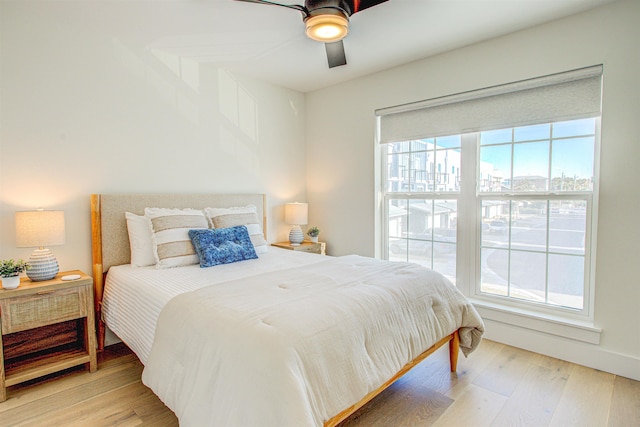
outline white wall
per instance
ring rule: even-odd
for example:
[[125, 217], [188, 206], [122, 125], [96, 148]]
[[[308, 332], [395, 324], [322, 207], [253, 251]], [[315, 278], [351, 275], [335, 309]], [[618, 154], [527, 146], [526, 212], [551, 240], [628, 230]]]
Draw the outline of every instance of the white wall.
[[284, 202], [305, 199], [304, 96], [300, 93], [230, 74], [224, 70], [191, 62], [179, 63], [176, 57], [155, 53], [147, 47], [147, 42], [131, 36], [131, 24], [150, 15], [171, 17], [180, 2], [0, 2], [0, 258], [28, 258], [32, 249], [15, 248], [14, 211], [38, 208], [65, 210], [66, 219], [66, 245], [52, 248], [63, 270], [79, 268], [91, 273], [89, 194], [93, 193], [140, 192], [261, 192], [268, 193], [269, 241], [285, 240], [289, 229], [282, 223]]
[[640, 193], [635, 185], [640, 181], [640, 119], [640, 56], [638, 52], [640, 36], [640, 2], [631, 0], [618, 2], [585, 13], [450, 52], [326, 89], [307, 94], [307, 200], [310, 205], [310, 222], [319, 224], [332, 255], [352, 253], [374, 255], [375, 218], [374, 109], [437, 97], [602, 63], [604, 67], [601, 172], [596, 271], [595, 326], [603, 329], [600, 345], [593, 345], [487, 321], [487, 337], [640, 380], [640, 367], [640, 264], [638, 260]]

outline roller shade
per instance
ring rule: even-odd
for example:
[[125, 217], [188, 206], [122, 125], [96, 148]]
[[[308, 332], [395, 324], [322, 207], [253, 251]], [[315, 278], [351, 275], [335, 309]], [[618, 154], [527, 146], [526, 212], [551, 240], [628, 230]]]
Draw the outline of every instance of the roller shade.
[[581, 69], [503, 85], [377, 110], [378, 122], [378, 139], [380, 143], [389, 143], [429, 137], [435, 137], [569, 120], [599, 116], [601, 111], [602, 65]]

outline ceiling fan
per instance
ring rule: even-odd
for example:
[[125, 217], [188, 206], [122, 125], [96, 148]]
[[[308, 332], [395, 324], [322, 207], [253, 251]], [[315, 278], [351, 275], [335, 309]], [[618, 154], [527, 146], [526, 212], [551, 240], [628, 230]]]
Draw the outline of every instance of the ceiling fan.
[[325, 43], [329, 68], [345, 65], [346, 61], [344, 46], [342, 39], [348, 34], [349, 17], [356, 13], [389, 0], [305, 0], [304, 6], [295, 4], [283, 4], [265, 0], [235, 0], [244, 2], [270, 5], [283, 7], [296, 10], [302, 13], [306, 29], [306, 35], [311, 39]]

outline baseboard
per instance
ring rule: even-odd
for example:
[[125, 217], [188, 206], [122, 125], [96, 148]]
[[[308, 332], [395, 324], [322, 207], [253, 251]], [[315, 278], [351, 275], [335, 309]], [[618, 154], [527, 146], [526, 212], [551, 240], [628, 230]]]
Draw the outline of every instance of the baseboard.
[[484, 338], [545, 355], [596, 369], [635, 380], [640, 381], [640, 358], [617, 353], [604, 349], [599, 345], [590, 344], [516, 326], [485, 319], [485, 330]]

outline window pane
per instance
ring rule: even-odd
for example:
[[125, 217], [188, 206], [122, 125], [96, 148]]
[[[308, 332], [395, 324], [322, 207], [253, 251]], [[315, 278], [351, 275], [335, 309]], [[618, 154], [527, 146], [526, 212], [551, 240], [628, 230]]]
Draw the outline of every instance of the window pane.
[[387, 191], [392, 192], [398, 192], [405, 191], [409, 186], [409, 154], [393, 154], [388, 156], [387, 162]]
[[424, 192], [431, 191], [433, 185], [429, 170], [433, 169], [433, 161], [434, 155], [432, 151], [428, 152], [420, 152], [412, 154], [411, 160], [411, 171], [410, 176], [411, 184], [411, 188], [406, 190], [412, 192]]
[[545, 302], [546, 271], [546, 254], [529, 252], [511, 251], [510, 258], [510, 296], [516, 298], [539, 302]]
[[482, 246], [491, 247], [498, 247], [507, 248], [509, 240], [509, 226], [510, 208], [511, 202], [502, 200], [483, 200], [481, 206], [482, 211], [481, 242]]
[[487, 248], [481, 248], [481, 292], [504, 296], [508, 296], [508, 278], [509, 252], [506, 250]]
[[481, 147], [480, 152], [480, 163], [479, 172], [480, 174], [479, 191], [484, 192], [497, 192], [511, 189], [511, 158], [512, 144], [504, 145]]
[[408, 208], [409, 212], [409, 223], [407, 229], [407, 236], [411, 238], [424, 240], [427, 239], [431, 239], [431, 233], [433, 217], [433, 200], [410, 200]]
[[408, 153], [410, 150], [410, 142], [408, 141], [402, 141], [404, 142], [399, 142], [391, 144], [388, 144], [388, 152], [389, 154], [394, 153]]
[[547, 183], [549, 160], [549, 141], [544, 142], [526, 143], [514, 145], [513, 178], [513, 190], [517, 192], [542, 191], [547, 191]]
[[514, 298], [572, 308], [582, 309], [583, 300], [585, 239], [587, 222], [586, 217], [587, 205], [585, 200], [483, 200], [481, 204], [483, 219], [481, 230], [481, 291]]
[[546, 202], [520, 200], [512, 202], [513, 209], [511, 235], [511, 248], [514, 249], [543, 252], [547, 250], [547, 225]]
[[584, 291], [584, 257], [580, 256], [554, 255], [549, 255], [549, 287], [548, 302], [551, 304], [578, 309], [583, 309]]
[[545, 139], [550, 139], [550, 124], [540, 124], [542, 125], [537, 125], [514, 128], [514, 141], [529, 141]]
[[594, 158], [594, 146], [595, 142], [593, 137], [586, 137], [584, 138], [578, 138], [558, 140], [553, 140], [552, 151], [552, 191], [591, 191], [593, 182]]
[[388, 230], [389, 235], [388, 248], [388, 259], [398, 261], [407, 261], [414, 262], [436, 270], [455, 281], [456, 267], [456, 252], [457, 200], [438, 200], [424, 199], [422, 200], [390, 200], [388, 208]]
[[434, 140], [432, 137], [431, 139], [427, 139], [417, 140], [411, 141], [411, 150], [414, 152], [420, 151], [433, 150], [434, 148]]
[[512, 141], [512, 129], [510, 128], [508, 129], [502, 129], [490, 131], [482, 132], [480, 136], [481, 145], [503, 143]]
[[406, 240], [397, 238], [389, 238], [388, 259], [392, 261], [397, 261], [404, 262], [408, 261], [408, 256], [407, 245]]
[[390, 238], [399, 238], [403, 237], [406, 229], [407, 220], [406, 200], [390, 200], [388, 207], [388, 233]]
[[460, 192], [460, 171], [461, 167], [460, 154], [460, 136], [452, 136], [438, 139], [447, 147], [456, 147], [444, 149], [435, 143], [436, 139], [426, 139], [400, 142], [393, 144], [389, 144], [387, 159], [387, 175], [386, 192], [402, 192], [421, 193], [438, 191], [439, 192]]
[[585, 119], [554, 123], [552, 126], [552, 134], [553, 138], [593, 135], [595, 134], [595, 119], [589, 118], [590, 119]]
[[[433, 265], [433, 269], [443, 274], [453, 282], [456, 283], [456, 244], [452, 243], [434, 242]], [[455, 243], [455, 236], [453, 240]]]
[[564, 200], [562, 201], [551, 201], [550, 205], [549, 224], [549, 251], [570, 254], [574, 254], [585, 255], [586, 217], [586, 202], [583, 200]]
[[407, 261], [408, 257], [407, 252], [406, 229], [408, 221], [408, 213], [406, 209], [407, 201], [405, 200], [390, 200], [388, 206], [387, 212], [388, 218], [387, 217], [389, 238], [388, 245], [388, 259], [395, 261]]
[[460, 190], [460, 149], [449, 149], [447, 150], [439, 150], [435, 152], [436, 172], [434, 176], [435, 184], [435, 191], [439, 192], [458, 191]]
[[461, 146], [461, 139], [460, 135], [456, 135], [452, 136], [440, 137], [436, 138], [436, 146], [439, 148], [457, 148]]

